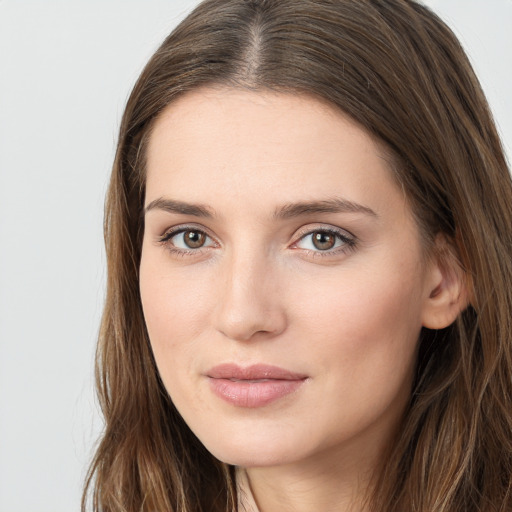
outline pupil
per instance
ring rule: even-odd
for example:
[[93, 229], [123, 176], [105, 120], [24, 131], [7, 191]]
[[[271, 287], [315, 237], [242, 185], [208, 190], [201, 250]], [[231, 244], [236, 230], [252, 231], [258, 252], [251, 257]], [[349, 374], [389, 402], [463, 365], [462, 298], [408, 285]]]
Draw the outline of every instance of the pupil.
[[335, 236], [329, 233], [323, 232], [316, 232], [313, 236], [313, 243], [316, 248], [320, 250], [327, 250], [333, 248], [335, 244]]
[[205, 236], [204, 234], [196, 231], [186, 231], [184, 235], [184, 240], [186, 245], [190, 248], [198, 248], [200, 247], [204, 244]]

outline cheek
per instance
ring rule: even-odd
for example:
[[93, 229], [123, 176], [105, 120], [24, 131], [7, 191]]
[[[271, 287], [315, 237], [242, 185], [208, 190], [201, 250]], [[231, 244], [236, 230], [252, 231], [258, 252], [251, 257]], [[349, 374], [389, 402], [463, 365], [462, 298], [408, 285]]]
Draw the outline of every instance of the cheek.
[[[210, 299], [207, 293], [207, 288], [202, 284], [209, 282], [204, 274], [207, 269], [199, 269], [181, 268], [175, 269], [164, 249], [150, 247], [145, 250], [143, 246], [139, 284], [144, 315], [151, 339], [160, 340], [164, 334], [168, 342], [186, 333], [190, 340], [199, 328], [207, 311], [206, 302]], [[152, 331], [155, 336], [151, 336]]]
[[359, 272], [354, 269], [324, 283], [320, 280], [314, 299], [303, 290], [294, 289], [293, 297], [305, 297], [297, 303], [295, 322], [301, 339], [307, 344], [316, 339], [317, 348], [312, 355], [318, 362], [322, 371], [337, 378], [341, 373], [356, 376], [359, 381], [369, 382], [387, 378], [398, 381], [413, 366], [418, 336], [421, 329], [421, 312], [422, 308], [421, 279], [417, 267], [405, 264], [392, 266], [384, 265], [378, 267], [365, 266], [366, 272]]
[[[314, 370], [316, 383], [322, 390], [322, 399], [310, 405], [316, 409], [315, 418], [323, 418], [330, 439], [341, 439], [348, 438], [371, 425], [379, 425], [386, 417], [392, 423], [401, 413], [409, 397], [416, 358], [417, 341], [421, 328], [421, 297], [418, 278], [404, 279], [402, 272], [369, 272], [359, 275], [354, 271], [338, 281], [343, 284], [336, 285], [334, 281], [328, 286], [322, 286], [315, 299], [302, 300], [298, 305], [295, 326], [297, 345], [295, 351], [302, 354]], [[318, 444], [325, 443], [321, 432], [318, 438]], [[295, 297], [301, 297], [300, 290], [295, 290]], [[310, 431], [316, 431], [313, 424]]]
[[193, 362], [198, 352], [198, 339], [205, 325], [208, 309], [206, 291], [198, 286], [202, 279], [196, 279], [183, 272], [170, 272], [163, 256], [143, 255], [140, 268], [140, 292], [144, 315], [149, 337], [157, 366], [168, 391], [173, 385], [174, 378], [184, 373], [188, 374], [194, 366]]
[[140, 290], [144, 316], [153, 353], [160, 376], [165, 387], [174, 404], [188, 425], [192, 428], [205, 422], [209, 427], [213, 428], [205, 411], [209, 411], [209, 405], [203, 392], [200, 371], [204, 366], [204, 356], [214, 347], [209, 336], [203, 336], [210, 323], [210, 313], [215, 295], [207, 284], [210, 282], [202, 272], [172, 271], [164, 258], [150, 253], [142, 258], [140, 270]]

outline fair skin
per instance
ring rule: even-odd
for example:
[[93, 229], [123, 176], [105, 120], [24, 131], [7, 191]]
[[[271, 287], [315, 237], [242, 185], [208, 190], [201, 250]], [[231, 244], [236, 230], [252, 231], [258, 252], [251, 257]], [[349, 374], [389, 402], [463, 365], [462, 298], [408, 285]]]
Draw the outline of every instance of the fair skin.
[[[461, 285], [450, 265], [426, 256], [420, 234], [402, 190], [397, 186], [382, 148], [369, 135], [340, 112], [308, 96], [210, 87], [188, 93], [169, 106], [156, 122], [148, 147], [145, 228], [140, 269], [140, 290], [148, 331], [159, 372], [173, 401], [188, 425], [213, 455], [223, 461], [245, 468], [260, 512], [361, 511], [372, 471], [378, 468], [394, 434], [410, 395], [418, 338], [422, 326], [440, 328], [450, 324], [461, 308]], [[291, 374], [292, 386], [283, 377], [244, 375], [222, 380], [213, 369], [227, 363], [243, 370], [254, 365], [271, 365]]]

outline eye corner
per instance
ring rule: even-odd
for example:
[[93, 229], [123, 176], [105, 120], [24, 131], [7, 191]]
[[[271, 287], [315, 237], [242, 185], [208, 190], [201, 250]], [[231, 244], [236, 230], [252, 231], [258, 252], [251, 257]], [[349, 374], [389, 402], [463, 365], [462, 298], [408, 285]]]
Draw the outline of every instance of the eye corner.
[[305, 227], [299, 231], [295, 237], [295, 241], [289, 246], [293, 250], [300, 250], [314, 257], [330, 257], [341, 256], [356, 248], [357, 238], [347, 230], [333, 226], [319, 225]]
[[[216, 239], [204, 228], [193, 225], [179, 225], [168, 229], [162, 234], [157, 236], [156, 240], [156, 244], [162, 246], [174, 255], [185, 256], [196, 256], [211, 248], [217, 248], [220, 246]], [[189, 237], [187, 239], [187, 233], [189, 233]]]

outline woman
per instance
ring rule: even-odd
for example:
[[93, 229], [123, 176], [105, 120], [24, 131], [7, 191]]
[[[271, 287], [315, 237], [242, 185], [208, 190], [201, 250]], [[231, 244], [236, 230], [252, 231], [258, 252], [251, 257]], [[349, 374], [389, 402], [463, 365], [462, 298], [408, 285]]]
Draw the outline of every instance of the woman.
[[351, 510], [406, 511], [503, 511], [512, 508], [511, 320], [512, 302], [512, 186], [503, 151], [478, 81], [455, 37], [431, 11], [411, 0], [206, 0], [164, 42], [140, 76], [126, 107], [107, 201], [105, 226], [108, 261], [108, 291], [98, 350], [98, 388], [107, 425], [89, 474], [94, 510], [116, 511]]

